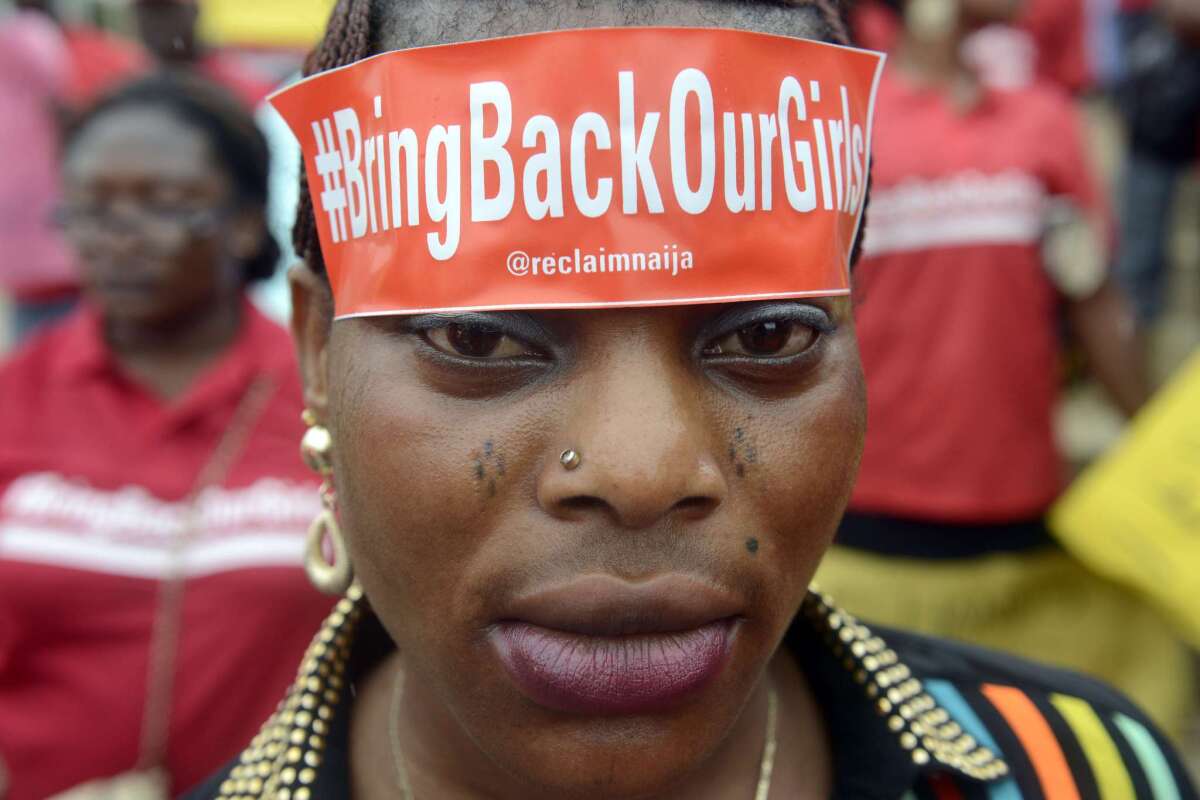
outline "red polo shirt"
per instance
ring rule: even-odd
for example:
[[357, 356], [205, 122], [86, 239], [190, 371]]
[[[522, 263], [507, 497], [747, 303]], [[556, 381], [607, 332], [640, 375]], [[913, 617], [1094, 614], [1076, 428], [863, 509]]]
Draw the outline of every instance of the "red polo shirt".
[[878, 93], [872, 193], [867, 220], [864, 260], [856, 267], [857, 325], [867, 383], [870, 413], [866, 449], [851, 507], [859, 511], [928, 520], [968, 523], [1009, 522], [1039, 516], [1058, 492], [1063, 478], [1051, 425], [1058, 382], [1057, 292], [1044, 270], [1040, 247], [1049, 202], [1058, 198], [1089, 212], [1101, 204], [1088, 167], [1078, 122], [1070, 102], [1060, 93], [1033, 88], [1007, 92], [991, 89], [969, 113], [956, 112], [942, 93], [918, 88], [889, 69]]
[[[299, 460], [301, 390], [288, 335], [245, 303], [242, 330], [229, 350], [182, 397], [166, 402], [124, 375], [103, 344], [98, 317], [86, 309], [28, 343], [0, 371], [0, 608], [0, 754], [12, 774], [8, 800], [41, 799], [86, 780], [133, 769], [137, 760], [160, 579], [174, 568], [186, 577], [170, 722], [168, 763], [175, 793], [194, 785], [246, 744], [294, 676], [296, 663], [331, 602], [309, 587], [301, 567], [304, 532], [318, 508], [315, 480]], [[185, 501], [249, 385], [261, 374], [274, 382], [269, 401], [225, 479], [192, 504]], [[189, 544], [181, 554], [171, 546], [187, 529]]]

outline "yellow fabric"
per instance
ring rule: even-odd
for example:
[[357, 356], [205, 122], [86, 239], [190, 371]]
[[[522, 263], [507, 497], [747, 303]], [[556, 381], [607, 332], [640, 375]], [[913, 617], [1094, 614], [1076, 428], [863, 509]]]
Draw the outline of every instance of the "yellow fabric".
[[1116, 448], [1082, 475], [1049, 514], [1049, 525], [1063, 545], [1096, 572], [1131, 587], [1147, 597], [1175, 622], [1181, 636], [1200, 649], [1200, 348], [1172, 380], [1139, 415]]
[[1090, 704], [1076, 697], [1054, 694], [1050, 700], [1074, 732], [1092, 769], [1100, 795], [1101, 800], [1135, 800], [1135, 793], [1132, 781], [1125, 767], [1124, 762], [1113, 740]]
[[200, 27], [205, 40], [215, 44], [232, 45], [294, 47], [310, 48], [320, 39], [335, 0], [206, 0], [201, 3]]
[[868, 621], [966, 641], [1094, 675], [1129, 694], [1170, 736], [1181, 737], [1195, 703], [1194, 676], [1189, 651], [1159, 614], [1132, 591], [1094, 575], [1062, 551], [1050, 550], [941, 561], [887, 557], [835, 546], [826, 557], [815, 582], [848, 611]]

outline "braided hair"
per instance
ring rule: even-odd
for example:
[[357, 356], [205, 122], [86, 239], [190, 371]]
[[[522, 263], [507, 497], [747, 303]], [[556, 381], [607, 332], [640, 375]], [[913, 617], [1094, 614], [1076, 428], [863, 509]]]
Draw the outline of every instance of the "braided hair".
[[[346, 66], [374, 54], [376, 42], [373, 23], [377, 22], [377, 0], [338, 0], [329, 20], [324, 38], [307, 58], [304, 67], [305, 76]], [[293, 230], [293, 242], [296, 253], [319, 275], [325, 275], [325, 267], [320, 248], [313, 204], [305, 171], [302, 167], [300, 178], [300, 194], [296, 220]], [[845, 13], [840, 0], [777, 0], [778, 4], [793, 7], [809, 7], [816, 10], [824, 27], [821, 38], [840, 44], [849, 44], [851, 39]], [[861, 234], [854, 247], [851, 263], [857, 261], [861, 246]]]

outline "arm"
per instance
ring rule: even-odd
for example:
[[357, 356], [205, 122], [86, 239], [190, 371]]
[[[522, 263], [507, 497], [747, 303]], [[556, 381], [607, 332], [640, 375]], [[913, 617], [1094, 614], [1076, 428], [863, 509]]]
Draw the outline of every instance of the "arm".
[[1142, 344], [1133, 315], [1124, 296], [1110, 277], [1093, 292], [1084, 297], [1070, 300], [1067, 307], [1067, 316], [1093, 372], [1119, 408], [1128, 416], [1134, 416], [1150, 395]]

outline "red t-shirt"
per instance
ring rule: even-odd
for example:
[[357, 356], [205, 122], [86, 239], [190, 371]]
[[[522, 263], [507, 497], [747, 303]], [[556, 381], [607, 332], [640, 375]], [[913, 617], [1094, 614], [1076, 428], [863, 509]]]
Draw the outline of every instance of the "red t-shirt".
[[[171, 708], [167, 763], [175, 794], [194, 785], [245, 746], [292, 680], [300, 657], [332, 601], [310, 588], [301, 566], [306, 527], [319, 508], [315, 480], [299, 458], [301, 390], [288, 335], [246, 304], [242, 332], [226, 354], [181, 397], [167, 403], [121, 373], [101, 340], [98, 318], [86, 309], [32, 340], [0, 372], [0, 601], [0, 754], [11, 773], [8, 800], [37, 800], [88, 780], [135, 768], [143, 719], [150, 645], [161, 578], [176, 568], [186, 577]], [[255, 375], [269, 375], [275, 387], [245, 446], [220, 485], [206, 490], [195, 505], [185, 501]], [[185, 531], [192, 531], [182, 554], [172, 548]]]
[[85, 109], [102, 95], [124, 82], [144, 73], [150, 67], [150, 59], [139, 45], [111, 34], [101, 29], [82, 25], [72, 25], [64, 28], [64, 34], [71, 57], [72, 67], [66, 98], [69, 105], [78, 110]]
[[870, 404], [867, 445], [851, 508], [859, 511], [950, 522], [1011, 522], [1041, 514], [1060, 489], [1062, 476], [1051, 425], [1057, 387], [1056, 290], [1045, 273], [1039, 247], [1049, 198], [1066, 195], [1080, 209], [1095, 210], [1100, 202], [1087, 164], [1076, 115], [1065, 96], [1045, 89], [990, 90], [970, 113], [958, 114], [940, 92], [917, 88], [889, 69], [878, 96], [872, 187], [865, 241], [867, 257], [856, 267], [857, 324]]

